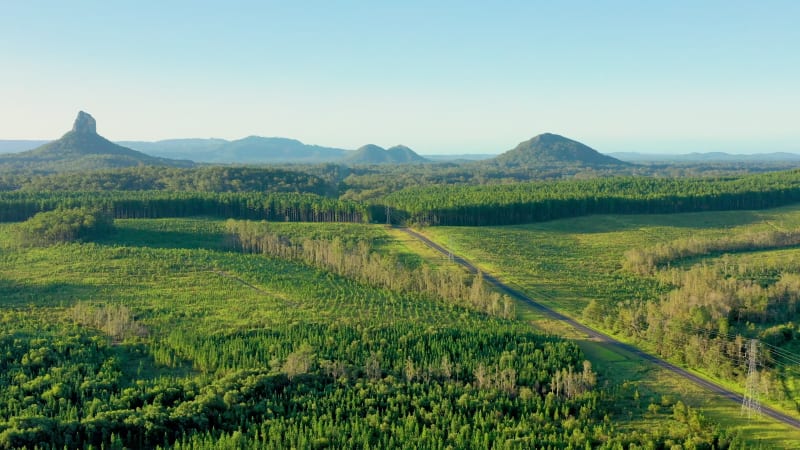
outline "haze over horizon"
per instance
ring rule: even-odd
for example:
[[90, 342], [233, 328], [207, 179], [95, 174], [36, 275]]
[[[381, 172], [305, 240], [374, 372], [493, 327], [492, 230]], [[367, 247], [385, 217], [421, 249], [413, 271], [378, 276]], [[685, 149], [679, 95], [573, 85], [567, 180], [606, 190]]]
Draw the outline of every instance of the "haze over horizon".
[[396, 4], [308, 2], [236, 2], [232, 5], [190, 1], [118, 3], [79, 0], [72, 2], [8, 2], [0, 18], [0, 124], [0, 139], [56, 139], [67, 131], [78, 110], [89, 111], [98, 121], [98, 132], [113, 141], [213, 137], [236, 139], [251, 135], [289, 137], [306, 143], [352, 149], [371, 142], [385, 147], [403, 143], [421, 154], [499, 153], [535, 135], [549, 131], [577, 140], [603, 152], [681, 153], [722, 151], [732, 153], [800, 152], [800, 87], [800, 31], [794, 22], [800, 14], [800, 3], [786, 0], [765, 2], [679, 1], [660, 4], [633, 1], [507, 2], [492, 5], [479, 2], [406, 2]]

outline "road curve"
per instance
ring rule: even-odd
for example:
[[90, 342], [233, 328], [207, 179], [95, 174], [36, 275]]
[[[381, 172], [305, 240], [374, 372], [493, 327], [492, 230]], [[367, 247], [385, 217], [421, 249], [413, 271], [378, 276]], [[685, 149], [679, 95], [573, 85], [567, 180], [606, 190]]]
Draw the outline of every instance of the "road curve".
[[[615, 348], [623, 350], [688, 380], [712, 392], [739, 404], [743, 403], [743, 396], [691, 373], [662, 359], [648, 353], [638, 348], [615, 339], [610, 336], [592, 329], [554, 310], [535, 301], [523, 293], [510, 287], [490, 274], [483, 273], [484, 280], [494, 285], [501, 291], [527, 304], [544, 314], [554, 319], [564, 322], [593, 339]], [[408, 228], [397, 227], [397, 229], [419, 240], [429, 247], [446, 256], [450, 257], [452, 261], [466, 268], [473, 273], [477, 273], [479, 269], [464, 258], [454, 254], [440, 245], [421, 234]], [[768, 407], [762, 405], [761, 414], [793, 427], [800, 429], [800, 420]]]

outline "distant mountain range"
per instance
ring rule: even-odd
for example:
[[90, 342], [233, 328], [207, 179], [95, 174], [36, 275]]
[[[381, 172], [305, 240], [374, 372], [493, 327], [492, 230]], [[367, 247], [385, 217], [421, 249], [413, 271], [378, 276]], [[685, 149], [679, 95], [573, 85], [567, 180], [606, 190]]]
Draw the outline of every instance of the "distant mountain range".
[[90, 115], [81, 111], [75, 121], [73, 129], [56, 141], [26, 140], [0, 140], [0, 169], [25, 169], [48, 172], [113, 168], [146, 165], [186, 167], [198, 163], [250, 164], [305, 163], [334, 163], [350, 165], [411, 164], [449, 161], [455, 163], [475, 162], [502, 168], [548, 168], [568, 167], [600, 168], [608, 170], [630, 167], [637, 163], [757, 163], [800, 163], [800, 154], [780, 153], [737, 155], [718, 152], [676, 155], [625, 152], [602, 154], [584, 144], [556, 134], [546, 133], [534, 137], [499, 155], [438, 155], [424, 158], [406, 146], [398, 145], [387, 149], [371, 144], [353, 150], [305, 144], [295, 139], [253, 136], [231, 141], [223, 139], [175, 139], [152, 142], [136, 141], [111, 142], [96, 133], [96, 120]]
[[[253, 136], [233, 141], [215, 138], [203, 138], [171, 139], [152, 142], [146, 141], [119, 141], [115, 143], [152, 156], [182, 160], [190, 160], [201, 163], [239, 164], [254, 163], [291, 163], [306, 162], [311, 163], [340, 162], [355, 151], [331, 147], [308, 145], [297, 140], [285, 138]], [[456, 154], [420, 155], [414, 154], [430, 162], [462, 162], [491, 159], [498, 154]], [[50, 142], [45, 140], [0, 140], [0, 155], [8, 153], [16, 153], [32, 149]], [[396, 146], [392, 148], [408, 148], [404, 146]]]
[[206, 163], [315, 163], [338, 162], [347, 156], [351, 151], [342, 149], [305, 144], [297, 140], [277, 137], [268, 137], [250, 136], [245, 138], [231, 141], [220, 139], [178, 139], [153, 142], [129, 141], [119, 142], [129, 147], [149, 154], [172, 158], [183, 158]]
[[80, 111], [72, 130], [56, 141], [0, 141], [0, 169], [15, 170], [25, 169], [48, 172], [117, 168], [141, 165], [172, 166], [190, 167], [194, 162], [213, 163], [258, 164], [293, 163], [338, 163], [356, 165], [424, 163], [428, 161], [406, 146], [396, 146], [387, 150], [371, 144], [354, 151], [306, 144], [294, 139], [252, 136], [232, 141], [221, 139], [178, 139], [153, 142], [123, 141], [118, 144], [111, 142], [96, 133], [96, 120], [87, 113]]
[[251, 136], [242, 139], [231, 141], [219, 139], [185, 139], [151, 142], [126, 141], [122, 143], [132, 148], [151, 154], [165, 157], [190, 159], [197, 162], [218, 163], [248, 163], [252, 164], [279, 163], [339, 163], [355, 165], [423, 163], [428, 161], [406, 146], [394, 146], [387, 150], [372, 144], [366, 145], [354, 151], [337, 148], [305, 144], [297, 140], [284, 138]]
[[116, 168], [144, 165], [187, 167], [194, 165], [191, 161], [179, 161], [151, 156], [114, 143], [97, 134], [95, 118], [81, 110], [77, 116], [72, 129], [59, 139], [23, 152], [0, 155], [0, 168], [16, 170], [26, 169], [40, 171], [58, 172], [76, 170], [90, 170]]

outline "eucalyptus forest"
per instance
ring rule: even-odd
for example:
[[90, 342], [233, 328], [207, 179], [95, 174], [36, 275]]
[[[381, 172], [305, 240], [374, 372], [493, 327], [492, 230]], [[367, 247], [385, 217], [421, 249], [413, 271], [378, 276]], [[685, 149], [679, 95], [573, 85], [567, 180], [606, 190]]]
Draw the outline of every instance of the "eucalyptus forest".
[[[585, 336], [565, 322], [546, 317], [522, 297], [680, 368], [797, 421], [800, 417], [800, 171], [702, 171], [683, 177], [633, 167], [590, 169], [573, 166], [556, 179], [537, 170], [451, 163], [416, 166], [345, 166], [337, 164], [263, 166], [131, 167], [44, 173], [26, 169], [3, 172], [0, 185], [0, 448], [79, 449], [420, 448], [451, 449], [715, 449], [798, 448], [798, 427], [750, 411], [644, 359]], [[447, 249], [445, 256], [402, 231], [408, 226]], [[456, 259], [468, 260], [477, 270], [465, 270]]]

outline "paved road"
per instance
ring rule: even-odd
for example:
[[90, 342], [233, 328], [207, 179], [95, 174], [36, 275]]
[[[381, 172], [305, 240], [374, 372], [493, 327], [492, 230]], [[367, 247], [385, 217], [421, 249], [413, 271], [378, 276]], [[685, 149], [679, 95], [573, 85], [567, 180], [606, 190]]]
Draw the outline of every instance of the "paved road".
[[[628, 344], [619, 341], [607, 335], [587, 327], [582, 324], [535, 301], [523, 293], [510, 287], [491, 275], [483, 273], [484, 280], [493, 284], [499, 289], [512, 297], [524, 302], [544, 314], [572, 326], [592, 339], [625, 351], [667, 370], [727, 399], [741, 404], [743, 400], [742, 395], [724, 388], [657, 357]], [[478, 268], [470, 262], [459, 256], [453, 254], [443, 247], [424, 236], [408, 228], [397, 228], [400, 230], [421, 241], [429, 247], [449, 257], [455, 262], [463, 266], [473, 273], [477, 273]], [[796, 428], [800, 429], [800, 420], [763, 405], [760, 412], [764, 415]]]

